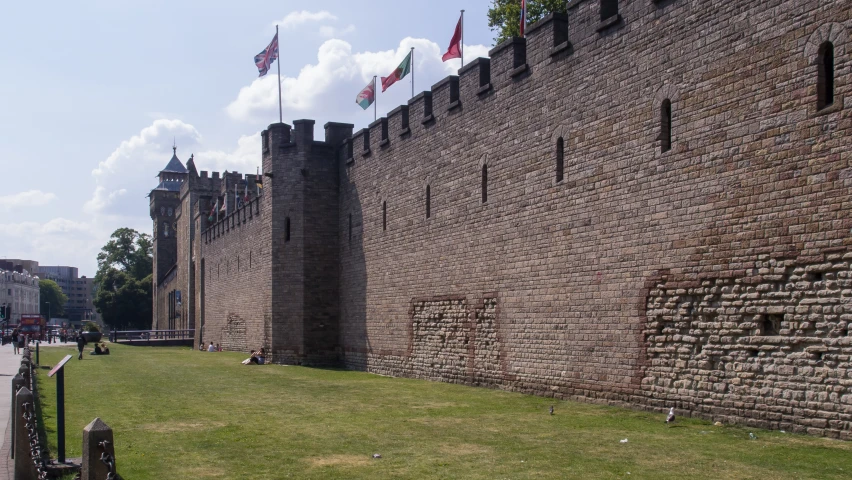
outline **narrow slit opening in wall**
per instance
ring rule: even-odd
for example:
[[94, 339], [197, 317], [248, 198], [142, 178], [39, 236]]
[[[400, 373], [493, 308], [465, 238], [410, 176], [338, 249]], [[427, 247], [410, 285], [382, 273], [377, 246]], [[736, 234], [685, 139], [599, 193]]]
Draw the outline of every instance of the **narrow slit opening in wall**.
[[665, 99], [661, 104], [660, 121], [660, 134], [659, 138], [661, 142], [661, 153], [668, 152], [671, 148], [672, 138], [672, 113], [671, 102], [669, 99]]
[[348, 217], [348, 240], [351, 245], [352, 235], [352, 214], [350, 213]]
[[818, 66], [817, 93], [818, 93], [818, 109], [822, 109], [831, 105], [834, 103], [834, 93], [835, 88], [834, 81], [834, 45], [830, 42], [825, 42], [819, 47], [817, 60]]
[[383, 231], [387, 231], [387, 205], [386, 201], [383, 201], [382, 206], [382, 223]]
[[249, 257], [249, 267], [251, 270], [252, 266], [252, 253], [250, 250]]
[[291, 237], [290, 232], [290, 218], [286, 216], [285, 221], [285, 242], [289, 242]]
[[482, 203], [487, 203], [488, 194], [487, 190], [488, 186], [488, 171], [487, 164], [483, 164], [481, 174], [481, 199]]
[[558, 137], [556, 145], [556, 182], [561, 182], [564, 178], [564, 141], [563, 137]]
[[818, 282], [824, 281], [825, 277], [823, 272], [814, 272], [813, 275], [813, 281]]
[[431, 214], [431, 192], [430, 185], [426, 185], [426, 219], [430, 218]]

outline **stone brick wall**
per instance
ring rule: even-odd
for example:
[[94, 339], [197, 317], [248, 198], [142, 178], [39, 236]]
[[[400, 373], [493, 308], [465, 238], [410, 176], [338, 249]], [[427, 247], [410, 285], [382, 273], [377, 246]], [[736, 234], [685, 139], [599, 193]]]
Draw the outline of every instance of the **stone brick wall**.
[[225, 350], [249, 352], [269, 345], [268, 330], [271, 296], [270, 248], [268, 238], [267, 216], [262, 198], [256, 199], [210, 226], [202, 233], [201, 244], [204, 263], [203, 282], [199, 286], [203, 300], [203, 324], [199, 326], [199, 339], [207, 345], [211, 342], [220, 344]]
[[[761, 373], [750, 383], [726, 386], [725, 399], [704, 378], [712, 368], [683, 359], [695, 345], [657, 344], [645, 311], [658, 302], [657, 274], [667, 272], [666, 282], [697, 282], [692, 288], [725, 288], [774, 261], [805, 269], [850, 247], [850, 144], [852, 86], [849, 53], [852, 12], [845, 3], [808, 0], [726, 2], [620, 1], [619, 18], [601, 23], [597, 1], [571, 1], [569, 14], [530, 26], [526, 40], [512, 40], [492, 50], [489, 61], [477, 61], [390, 113], [386, 119], [359, 133], [340, 149], [340, 326], [346, 366], [381, 373], [483, 384], [538, 394], [637, 405], [660, 410], [670, 405], [699, 416], [773, 426], [790, 425], [833, 436], [849, 431], [850, 408], [825, 380], [803, 381], [789, 391], [808, 406], [788, 404], [763, 412], [772, 391], [753, 398], [757, 388], [784, 388], [778, 373]], [[410, 316], [411, 299], [452, 298], [467, 304], [495, 291], [498, 307], [491, 323], [496, 344], [468, 371], [459, 322], [471, 320], [453, 306], [424, 305], [423, 313]], [[733, 381], [737, 366], [790, 365], [821, 379], [830, 375], [815, 367], [816, 353], [763, 349], [753, 358], [751, 349], [718, 350]], [[816, 112], [816, 46], [827, 39], [836, 43], [836, 106]], [[672, 104], [672, 149], [661, 152], [660, 107], [667, 98]], [[822, 355], [833, 377], [839, 377], [849, 363], [840, 350]], [[740, 315], [759, 315], [738, 310], [719, 330], [750, 328]], [[556, 181], [556, 144], [563, 138], [565, 179]], [[488, 166], [487, 202], [481, 201], [482, 165]], [[718, 333], [727, 345], [741, 345], [742, 336]], [[695, 330], [678, 318], [668, 329]], [[778, 328], [795, 321], [785, 309]], [[426, 217], [426, 186], [430, 191], [430, 217]], [[666, 351], [652, 359], [646, 349]], [[421, 334], [411, 335], [415, 320]]]
[[646, 314], [647, 365], [643, 379], [643, 388], [650, 404], [662, 407], [668, 405], [725, 420], [746, 417], [746, 423], [763, 427], [852, 438], [852, 392], [849, 387], [852, 346], [852, 273], [849, 262], [852, 253], [835, 252], [826, 254], [823, 262], [802, 264], [794, 259], [775, 259], [763, 254], [743, 276], [681, 282], [662, 281], [649, 292]]

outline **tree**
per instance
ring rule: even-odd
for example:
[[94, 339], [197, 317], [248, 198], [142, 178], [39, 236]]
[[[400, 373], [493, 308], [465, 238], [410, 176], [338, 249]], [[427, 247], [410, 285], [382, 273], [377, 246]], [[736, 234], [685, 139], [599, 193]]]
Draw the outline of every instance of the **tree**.
[[55, 317], [62, 317], [64, 314], [64, 307], [69, 298], [64, 294], [61, 289], [55, 281], [47, 279], [39, 279], [40, 299], [40, 311], [41, 315], [46, 317], [49, 315]]
[[119, 228], [111, 235], [110, 240], [102, 249], [97, 258], [99, 267], [95, 279], [98, 286], [94, 304], [106, 324], [116, 328], [143, 329], [150, 327], [152, 316], [152, 272], [153, 268], [152, 243], [150, 236], [128, 228]]
[[[489, 25], [492, 31], [496, 31], [495, 45], [511, 37], [516, 37], [520, 35], [520, 10], [521, 0], [492, 0], [492, 4], [487, 14]], [[551, 12], [567, 12], [567, 0], [529, 0], [526, 2], [527, 8], [527, 24], [536, 22]]]
[[110, 240], [102, 249], [97, 257], [98, 269], [96, 280], [109, 269], [117, 269], [128, 273], [133, 279], [140, 280], [153, 272], [152, 241], [149, 235], [141, 233], [129, 228], [119, 228], [111, 235]]

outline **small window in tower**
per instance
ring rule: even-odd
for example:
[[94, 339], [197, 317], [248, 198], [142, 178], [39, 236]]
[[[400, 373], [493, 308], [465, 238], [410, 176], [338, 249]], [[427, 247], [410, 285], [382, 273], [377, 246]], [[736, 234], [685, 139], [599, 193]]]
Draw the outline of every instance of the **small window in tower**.
[[564, 178], [564, 141], [563, 137], [558, 137], [556, 145], [556, 182], [561, 182]]
[[830, 42], [825, 42], [820, 47], [818, 53], [818, 83], [817, 87], [818, 99], [818, 109], [822, 109], [831, 105], [834, 103], [834, 95], [835, 91], [834, 80], [834, 45]]
[[289, 242], [290, 240], [290, 218], [286, 216], [285, 221], [285, 242]]
[[483, 164], [481, 174], [481, 199], [482, 203], [486, 203], [488, 196], [487, 190], [488, 186], [488, 171], [487, 164]]
[[601, 0], [600, 9], [600, 17], [602, 21], [606, 20], [618, 14], [618, 0]]
[[383, 201], [382, 206], [382, 219], [383, 231], [387, 231], [387, 206], [386, 201]]
[[661, 104], [660, 119], [660, 132], [659, 139], [661, 142], [661, 152], [666, 152], [671, 149], [672, 135], [672, 113], [671, 102], [669, 99], [665, 99]]
[[431, 214], [431, 194], [430, 187], [428, 184], [426, 187], [426, 219], [430, 218]]

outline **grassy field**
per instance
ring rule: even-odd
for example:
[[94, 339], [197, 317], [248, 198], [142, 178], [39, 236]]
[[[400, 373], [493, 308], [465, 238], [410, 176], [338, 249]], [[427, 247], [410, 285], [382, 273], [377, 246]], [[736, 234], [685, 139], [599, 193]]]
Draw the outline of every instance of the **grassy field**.
[[[273, 365], [243, 367], [241, 354], [196, 352], [186, 348], [111, 347], [113, 354], [105, 357], [86, 356], [84, 361], [72, 359], [66, 367], [67, 456], [81, 456], [82, 427], [98, 416], [114, 429], [118, 470], [127, 480], [199, 478], [244, 479], [412, 479], [443, 478], [448, 479], [681, 478], [784, 478], [843, 479], [852, 477], [852, 443], [751, 429], [716, 427], [704, 421], [680, 420], [675, 428], [663, 425], [664, 415], [554, 400], [492, 390], [414, 380], [389, 378], [356, 372]], [[42, 368], [39, 377], [46, 429], [55, 456], [55, 383]], [[62, 347], [41, 348], [41, 365], [52, 365], [74, 350]], [[555, 405], [555, 416], [548, 415], [549, 405]], [[758, 438], [750, 441], [748, 432], [754, 432]]]

